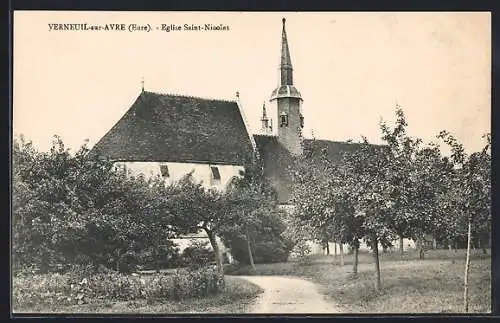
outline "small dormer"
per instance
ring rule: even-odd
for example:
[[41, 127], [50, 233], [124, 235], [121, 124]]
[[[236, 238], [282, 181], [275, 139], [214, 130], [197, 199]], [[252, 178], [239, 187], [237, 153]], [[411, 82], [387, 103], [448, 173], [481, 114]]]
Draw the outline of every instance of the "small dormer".
[[211, 174], [211, 183], [212, 185], [216, 185], [220, 184], [221, 180], [221, 177], [219, 169], [217, 166], [210, 166]]
[[169, 178], [170, 176], [170, 174], [169, 169], [167, 164], [160, 164], [160, 172], [162, 177], [165, 178]]

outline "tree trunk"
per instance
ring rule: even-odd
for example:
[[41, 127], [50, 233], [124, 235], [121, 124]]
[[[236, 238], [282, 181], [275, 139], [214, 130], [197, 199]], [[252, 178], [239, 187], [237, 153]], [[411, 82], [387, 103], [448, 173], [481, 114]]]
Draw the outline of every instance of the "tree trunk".
[[404, 254], [404, 240], [402, 235], [400, 235], [399, 238], [399, 248], [400, 254]]
[[360, 246], [356, 245], [354, 247], [354, 254], [353, 269], [353, 273], [356, 274], [357, 274], [358, 268], [358, 255], [359, 247]]
[[326, 253], [328, 257], [330, 254], [329, 243], [327, 240], [326, 245]]
[[376, 277], [375, 287], [377, 291], [380, 290], [381, 286], [380, 267], [379, 259], [378, 244], [378, 240], [376, 236], [375, 235], [372, 239], [372, 248], [375, 265]]
[[248, 233], [246, 233], [247, 247], [248, 248], [249, 260], [253, 270], [257, 269], [255, 267], [252, 251], [251, 248], [250, 241]]
[[215, 255], [215, 259], [218, 271], [222, 273], [223, 271], [222, 259], [219, 247], [216, 240], [215, 234], [210, 230], [206, 228], [204, 228], [204, 229], [207, 234], [212, 247]]
[[334, 247], [335, 251], [335, 254], [334, 252], [336, 258], [337, 256], [337, 244], [335, 241], [334, 245], [335, 249]]
[[160, 273], [160, 262], [158, 249], [158, 245], [157, 245], [153, 247], [154, 253], [155, 264], [155, 268], [157, 273]]
[[486, 247], [486, 243], [483, 241], [485, 240], [484, 237], [485, 236], [481, 237], [480, 241], [481, 245], [481, 248], [484, 255], [488, 254], [487, 253]]
[[436, 238], [433, 238], [433, 250], [436, 250], [437, 248], [437, 242]]
[[339, 246], [340, 252], [340, 266], [344, 266], [344, 256], [343, 247], [343, 243], [341, 242]]
[[464, 312], [467, 313], [468, 311], [468, 277], [469, 273], [470, 257], [471, 234], [471, 220], [469, 220], [468, 227], [467, 249], [466, 258], [465, 270], [464, 281]]
[[448, 248], [451, 252], [452, 248], [452, 245], [450, 244], [448, 244]]
[[422, 260], [424, 259], [424, 242], [422, 236], [419, 235], [417, 239], [417, 243], [419, 255], [419, 259]]
[[117, 256], [116, 261], [116, 271], [118, 271], [121, 269], [119, 268], [120, 262], [120, 256], [121, 252], [120, 251], [122, 250], [118, 249], [116, 251]]

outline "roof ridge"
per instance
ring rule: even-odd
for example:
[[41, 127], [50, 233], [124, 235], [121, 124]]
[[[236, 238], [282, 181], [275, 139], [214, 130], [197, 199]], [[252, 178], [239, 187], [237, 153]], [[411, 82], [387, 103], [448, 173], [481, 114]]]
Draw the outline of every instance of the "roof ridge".
[[[311, 141], [319, 141], [336, 143], [349, 144], [363, 144], [363, 142], [357, 142], [351, 139], [350, 141], [349, 139], [343, 140], [334, 140], [330, 139], [312, 138], [304, 138], [304, 140]], [[369, 143], [369, 145], [374, 146], [386, 146], [385, 144]]]
[[255, 133], [251, 135], [256, 136], [271, 137], [277, 137], [277, 135], [271, 134], [267, 134]]
[[172, 96], [188, 98], [197, 99], [199, 99], [211, 101], [216, 101], [232, 103], [237, 103], [237, 101], [235, 100], [217, 98], [209, 97], [205, 97], [190, 95], [175, 93], [170, 92], [170, 93], [165, 92], [153, 91], [144, 90], [144, 92], [147, 92], [158, 95]]

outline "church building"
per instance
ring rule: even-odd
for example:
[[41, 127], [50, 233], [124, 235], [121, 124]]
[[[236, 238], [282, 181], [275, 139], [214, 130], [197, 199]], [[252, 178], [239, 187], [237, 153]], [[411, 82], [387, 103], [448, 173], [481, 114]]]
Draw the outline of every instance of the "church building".
[[[265, 103], [262, 108], [261, 133], [251, 134], [237, 92], [235, 100], [210, 99], [184, 95], [156, 93], [143, 90], [127, 112], [101, 139], [94, 147], [90, 153], [111, 159], [118, 165], [127, 169], [134, 174], [143, 174], [147, 176], [161, 176], [169, 183], [175, 182], [191, 171], [194, 179], [199, 181], [207, 188], [216, 188], [223, 191], [233, 178], [240, 176], [245, 166], [256, 156], [261, 159], [266, 177], [270, 179], [277, 192], [280, 205], [285, 208], [294, 207], [290, 202], [292, 182], [287, 170], [294, 156], [301, 155], [314, 144], [320, 150], [326, 150], [332, 160], [340, 160], [343, 152], [357, 148], [357, 144], [304, 138], [302, 132], [305, 122], [302, 112], [303, 98], [294, 83], [292, 61], [285, 26], [286, 21], [282, 18], [281, 50], [281, 57], [279, 71], [279, 83], [269, 96], [269, 102], [277, 113], [274, 117], [276, 121], [274, 126], [267, 113]], [[187, 242], [181, 239], [174, 242], [181, 244], [181, 250]], [[316, 252], [323, 252], [320, 247], [316, 245]]]

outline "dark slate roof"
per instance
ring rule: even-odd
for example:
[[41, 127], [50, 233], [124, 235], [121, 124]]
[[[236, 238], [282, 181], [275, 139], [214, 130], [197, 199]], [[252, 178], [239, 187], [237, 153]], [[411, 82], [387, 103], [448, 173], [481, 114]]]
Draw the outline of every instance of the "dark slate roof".
[[335, 162], [340, 162], [344, 153], [349, 152], [353, 152], [360, 147], [360, 144], [356, 143], [333, 141], [328, 140], [308, 139], [304, 139], [304, 150], [306, 153], [309, 152], [313, 158], [320, 158], [319, 154], [323, 151], [327, 150], [326, 151], [330, 161]]
[[[270, 179], [278, 193], [278, 199], [280, 203], [285, 204], [289, 203], [293, 187], [293, 183], [291, 178], [289, 166], [292, 165], [294, 157], [279, 143], [276, 136], [254, 135], [254, 137], [259, 153], [261, 159], [264, 165], [264, 175]], [[329, 160], [335, 163], [341, 162], [343, 153], [354, 151], [360, 147], [360, 144], [356, 143], [343, 142], [326, 140], [320, 140], [304, 139], [303, 144], [305, 154], [309, 154], [316, 162], [320, 167], [320, 153], [325, 150], [329, 156]]]
[[143, 91], [128, 111], [94, 147], [91, 154], [109, 158], [118, 161], [159, 161], [182, 162], [203, 162], [233, 164], [244, 164], [252, 160], [252, 144], [237, 102], [176, 95], [169, 95]]
[[260, 158], [263, 163], [264, 170], [264, 174], [272, 183], [277, 192], [279, 203], [285, 203], [288, 201], [293, 184], [290, 176], [288, 172], [289, 170], [288, 166], [292, 165], [293, 161], [293, 157], [286, 148], [279, 143], [276, 136], [254, 135], [254, 139], [259, 153]]

